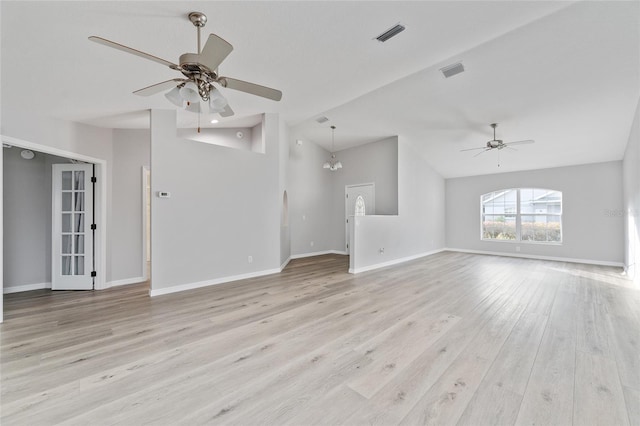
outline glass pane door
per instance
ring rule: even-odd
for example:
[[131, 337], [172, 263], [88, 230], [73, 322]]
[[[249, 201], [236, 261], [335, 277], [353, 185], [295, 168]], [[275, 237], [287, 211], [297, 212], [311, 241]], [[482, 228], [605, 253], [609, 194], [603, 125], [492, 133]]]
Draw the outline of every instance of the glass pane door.
[[93, 195], [90, 180], [92, 169], [91, 165], [60, 164], [53, 166], [54, 215], [53, 220], [54, 225], [52, 239], [53, 243], [52, 276], [52, 289], [77, 289], [92, 288], [91, 268], [92, 254], [92, 237], [90, 225], [92, 218], [92, 207]]
[[85, 204], [85, 171], [80, 170], [76, 171], [62, 171], [62, 187], [61, 191], [62, 201], [62, 230], [61, 271], [62, 275], [84, 275], [84, 260], [85, 252], [84, 248], [85, 232], [85, 225], [84, 227], [86, 213]]

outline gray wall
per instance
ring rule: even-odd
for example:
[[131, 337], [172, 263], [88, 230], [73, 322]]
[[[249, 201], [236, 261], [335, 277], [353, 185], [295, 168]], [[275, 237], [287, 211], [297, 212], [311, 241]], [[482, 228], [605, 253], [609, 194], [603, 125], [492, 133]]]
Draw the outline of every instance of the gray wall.
[[106, 241], [105, 283], [111, 281], [112, 272], [111, 263], [111, 240], [108, 235], [110, 231], [111, 215], [111, 209], [110, 205], [112, 188], [111, 182], [112, 176], [111, 166], [113, 161], [112, 154], [112, 129], [105, 129], [78, 123], [68, 122], [47, 117], [34, 115], [29, 109], [9, 108], [4, 105], [6, 99], [2, 98], [2, 125], [0, 129], [0, 134], [47, 147], [55, 151], [59, 150], [106, 161], [106, 171], [103, 171], [103, 178], [106, 177], [106, 197], [107, 201], [105, 230], [107, 230]]
[[112, 225], [110, 233], [112, 252], [111, 261], [112, 273], [111, 278], [112, 282], [134, 281], [143, 278], [146, 273], [146, 265], [143, 270], [143, 207], [142, 166], [149, 168], [150, 162], [150, 130], [135, 130], [115, 129], [113, 135], [113, 186], [111, 206], [112, 212]]
[[[451, 248], [511, 254], [543, 256], [613, 263], [623, 263], [623, 217], [615, 213], [622, 208], [622, 163], [618, 161], [577, 166], [450, 179], [446, 180], [446, 225], [447, 247]], [[491, 191], [519, 187], [536, 187], [563, 191], [563, 245], [528, 244], [521, 242], [493, 242], [480, 240], [480, 196]], [[516, 253], [516, 247], [520, 247], [520, 252]]]
[[[280, 215], [281, 195], [279, 191], [279, 117], [275, 114], [265, 114], [263, 128], [266, 145], [266, 154], [238, 150], [181, 139], [176, 136], [176, 111], [152, 110], [151, 119], [152, 215], [152, 295], [208, 284], [228, 278], [279, 270], [280, 262]], [[154, 195], [159, 191], [171, 192], [171, 198], [158, 198]], [[248, 256], [253, 256], [253, 263], [248, 263]]]
[[51, 284], [51, 233], [52, 197], [51, 193], [52, 177], [52, 164], [70, 163], [68, 159], [36, 152], [33, 160], [25, 160], [20, 157], [21, 148], [13, 148], [3, 148], [4, 155], [3, 162], [4, 188], [3, 198], [4, 210], [3, 226], [4, 230], [3, 243], [3, 258], [5, 266], [3, 276], [4, 292], [15, 290], [23, 286], [46, 288]]
[[[280, 205], [280, 263], [281, 267], [287, 263], [291, 255], [291, 237], [288, 204], [288, 187], [289, 151], [289, 130], [287, 125], [281, 119], [280, 124], [279, 157], [279, 183]], [[253, 142], [258, 147], [264, 144], [263, 140]], [[286, 206], [284, 202], [285, 196], [285, 192], [287, 201]], [[254, 135], [258, 133], [254, 127]], [[261, 125], [259, 133], [262, 134]]]
[[375, 183], [375, 215], [398, 215], [398, 137], [393, 137], [379, 141], [336, 152], [337, 159], [341, 161], [343, 168], [333, 172], [322, 169], [325, 173], [332, 175], [332, 211], [331, 215], [333, 235], [332, 246], [335, 250], [346, 251], [345, 230], [345, 186], [366, 183]]
[[[445, 220], [445, 182], [413, 148], [400, 136], [397, 143], [398, 157], [398, 216], [366, 216], [357, 218], [351, 231], [353, 250], [350, 259], [350, 270], [356, 272], [428, 254], [441, 249], [445, 246], [444, 224]], [[384, 252], [379, 251], [383, 248]]]
[[337, 152], [336, 155], [343, 165], [342, 169], [332, 172], [322, 168], [323, 163], [329, 158], [330, 153], [312, 142], [306, 140], [298, 146], [295, 137], [290, 140], [289, 149], [289, 217], [291, 232], [291, 254], [295, 256], [328, 251], [346, 252], [344, 219], [345, 213], [345, 186], [364, 183], [375, 183], [375, 194], [376, 214], [385, 215], [394, 215], [398, 213], [398, 147], [397, 138], [390, 138]]
[[625, 251], [625, 255], [624, 259], [628, 275], [636, 281], [636, 283], [640, 283], [640, 271], [638, 270], [640, 263], [640, 102], [639, 102], [630, 134], [623, 162], [623, 173], [624, 207], [621, 213], [624, 215], [625, 229], [625, 238], [624, 243]]
[[3, 196], [4, 212], [4, 233], [3, 250], [4, 273], [3, 280], [5, 289], [32, 284], [43, 284], [51, 282], [50, 261], [47, 257], [48, 249], [47, 229], [51, 229], [51, 196], [50, 187], [51, 183], [50, 170], [47, 175], [45, 156], [37, 153], [33, 160], [25, 160], [21, 158], [19, 148], [4, 149], [3, 168], [4, 190]]

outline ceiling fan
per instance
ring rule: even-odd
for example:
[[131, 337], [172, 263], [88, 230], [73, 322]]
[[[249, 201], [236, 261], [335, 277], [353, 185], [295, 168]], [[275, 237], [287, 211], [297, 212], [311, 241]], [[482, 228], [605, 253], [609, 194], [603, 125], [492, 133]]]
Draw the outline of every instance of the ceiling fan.
[[511, 147], [514, 145], [529, 144], [536, 142], [533, 140], [525, 140], [510, 142], [503, 142], [503, 140], [497, 140], [495, 134], [495, 130], [498, 125], [497, 123], [493, 123], [489, 125], [493, 128], [493, 139], [486, 142], [485, 146], [477, 148], [464, 149], [460, 152], [466, 151], [479, 150], [483, 150], [474, 156], [475, 157], [485, 152], [490, 151], [495, 149], [500, 150], [506, 148], [515, 149]]
[[176, 78], [152, 85], [132, 92], [137, 95], [148, 96], [171, 89], [165, 96], [170, 101], [177, 106], [184, 107], [188, 111], [196, 113], [205, 112], [201, 103], [208, 106], [209, 113], [219, 113], [223, 118], [234, 114], [226, 99], [220, 92], [216, 86], [240, 91], [276, 101], [282, 100], [282, 92], [278, 90], [252, 83], [220, 75], [218, 71], [219, 66], [233, 49], [232, 45], [220, 37], [211, 33], [201, 50], [201, 28], [205, 26], [207, 19], [206, 15], [200, 12], [193, 12], [188, 15], [189, 19], [197, 29], [197, 53], [185, 53], [179, 57], [179, 64], [174, 63], [101, 37], [91, 36], [88, 40], [144, 58], [166, 66], [183, 74], [182, 78]]

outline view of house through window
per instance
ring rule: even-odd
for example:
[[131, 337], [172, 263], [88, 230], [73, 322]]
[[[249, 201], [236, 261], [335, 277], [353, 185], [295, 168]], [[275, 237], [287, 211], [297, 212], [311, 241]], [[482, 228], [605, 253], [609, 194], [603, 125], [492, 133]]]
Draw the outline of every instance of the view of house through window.
[[553, 190], [534, 188], [517, 188], [515, 189], [506, 189], [488, 193], [481, 196], [481, 210], [482, 240], [498, 240], [532, 242], [562, 243], [562, 228], [561, 224], [562, 208], [562, 192]]

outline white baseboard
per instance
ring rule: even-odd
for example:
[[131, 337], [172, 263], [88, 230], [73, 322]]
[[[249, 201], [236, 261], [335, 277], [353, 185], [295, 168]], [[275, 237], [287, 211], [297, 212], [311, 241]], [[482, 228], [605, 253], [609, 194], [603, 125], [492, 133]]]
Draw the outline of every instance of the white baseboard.
[[289, 256], [280, 266], [280, 272], [282, 272], [291, 260], [291, 256]]
[[309, 253], [305, 253], [292, 255], [290, 256], [290, 260], [302, 258], [311, 257], [329, 254], [347, 255], [349, 254], [345, 251], [331, 250], [327, 250], [325, 251], [313, 252]]
[[18, 286], [4, 287], [3, 292], [4, 294], [21, 292], [28, 291], [43, 289], [51, 289], [51, 285], [50, 281], [45, 283], [39, 283], [22, 285]]
[[544, 260], [564, 262], [586, 264], [602, 266], [608, 266], [624, 268], [624, 262], [619, 262], [603, 261], [587, 259], [568, 258], [552, 256], [546, 256], [518, 253], [520, 254], [512, 253], [496, 252], [490, 251], [474, 250], [451, 248], [447, 248], [443, 251], [448, 251], [464, 253], [475, 254], [499, 256], [531, 259], [540, 260]]
[[350, 268], [348, 272], [354, 274], [355, 274], [372, 270], [386, 267], [402, 263], [424, 257], [429, 256], [446, 250], [444, 249], [439, 249], [431, 251], [418, 254], [400, 258], [389, 261], [366, 266], [359, 268]]
[[147, 278], [143, 276], [139, 277], [137, 277], [118, 280], [107, 282], [104, 287], [100, 288], [103, 289], [113, 287], [126, 285], [140, 283], [148, 280], [147, 279]]
[[280, 269], [276, 268], [276, 269], [265, 270], [251, 273], [243, 274], [198, 282], [190, 283], [159, 289], [150, 289], [150, 296], [152, 297], [184, 291], [210, 286], [235, 281], [252, 278], [268, 275], [280, 273]]

